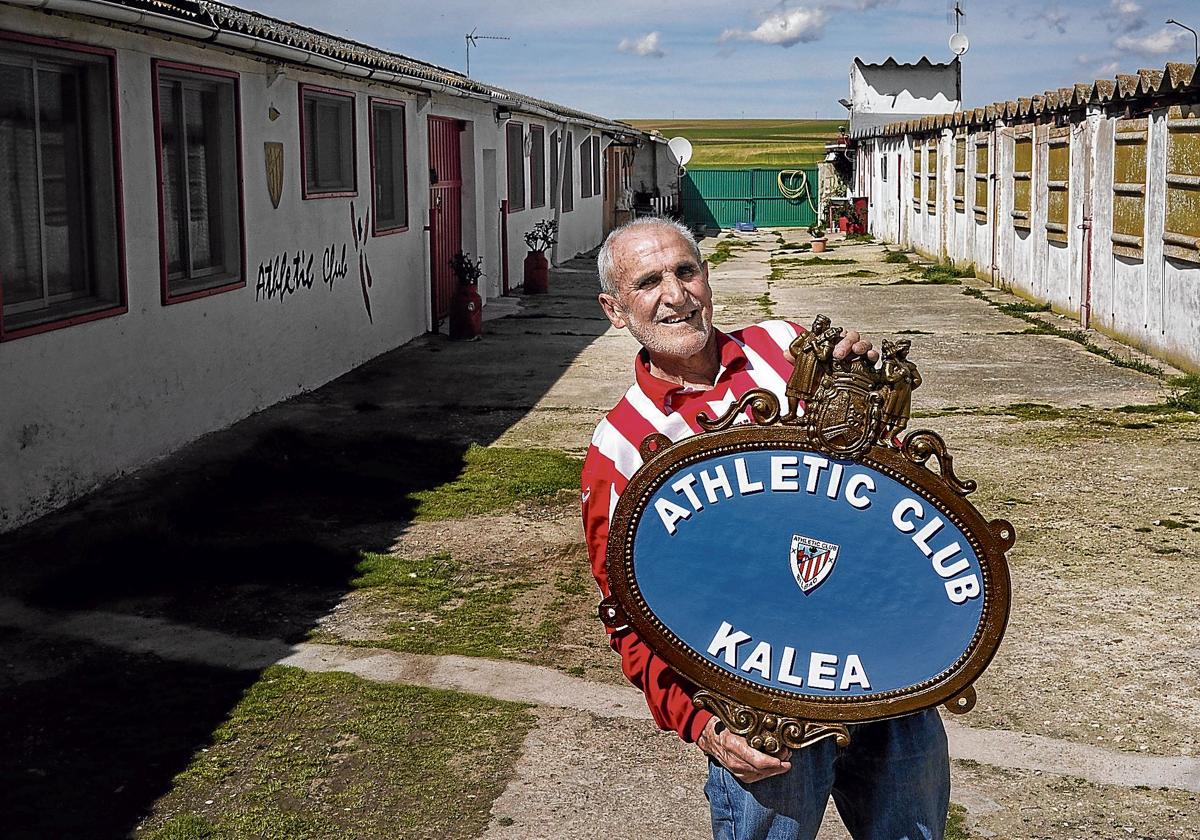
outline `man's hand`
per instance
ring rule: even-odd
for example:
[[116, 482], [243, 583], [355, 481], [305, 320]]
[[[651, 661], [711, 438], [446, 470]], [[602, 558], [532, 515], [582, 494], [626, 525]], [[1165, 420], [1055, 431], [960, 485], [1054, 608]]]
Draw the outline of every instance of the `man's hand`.
[[777, 755], [771, 755], [752, 748], [745, 738], [732, 732], [714, 716], [709, 720], [697, 741], [697, 747], [716, 760], [741, 782], [752, 783], [768, 777], [784, 773], [791, 769], [790, 750], [784, 749]]
[[879, 352], [874, 350], [871, 342], [863, 339], [857, 331], [849, 331], [842, 338], [833, 350], [833, 358], [840, 360], [851, 354], [866, 355], [869, 360], [875, 363], [879, 358]]

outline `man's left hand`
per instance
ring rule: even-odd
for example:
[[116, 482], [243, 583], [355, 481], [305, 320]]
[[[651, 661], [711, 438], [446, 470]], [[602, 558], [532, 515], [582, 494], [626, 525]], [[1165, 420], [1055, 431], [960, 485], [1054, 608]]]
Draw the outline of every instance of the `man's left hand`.
[[864, 355], [872, 362], [878, 361], [879, 357], [878, 351], [873, 349], [873, 345], [870, 341], [862, 339], [858, 332], [853, 330], [846, 333], [835, 347], [833, 351], [833, 358], [840, 360], [851, 354]]

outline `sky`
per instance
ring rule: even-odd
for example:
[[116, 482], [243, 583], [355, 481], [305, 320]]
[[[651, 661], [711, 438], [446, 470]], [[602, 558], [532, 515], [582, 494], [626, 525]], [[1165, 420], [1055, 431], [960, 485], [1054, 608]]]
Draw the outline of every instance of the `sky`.
[[[471, 49], [471, 75], [479, 80], [603, 116], [620, 119], [721, 118], [842, 118], [846, 112], [836, 101], [847, 96], [850, 65], [856, 56], [868, 62], [951, 59], [947, 40], [954, 30], [953, 0], [778, 0], [771, 2], [716, 0], [423, 0], [234, 0], [234, 4], [463, 72], [466, 34], [499, 35], [511, 40], [483, 40]], [[961, 0], [965, 14], [960, 25], [972, 45], [963, 59], [963, 106], [974, 107], [1145, 68], [1161, 69], [1167, 61], [1195, 61], [1193, 34], [1165, 22], [1169, 17], [1200, 31], [1200, 1], [1180, 0]]]

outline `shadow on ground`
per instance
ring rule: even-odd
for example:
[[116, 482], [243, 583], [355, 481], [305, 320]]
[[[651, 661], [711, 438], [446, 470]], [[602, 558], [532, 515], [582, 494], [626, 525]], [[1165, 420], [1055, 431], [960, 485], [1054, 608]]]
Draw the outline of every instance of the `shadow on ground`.
[[[152, 617], [240, 636], [298, 643], [345, 594], [362, 551], [388, 551], [413, 514], [412, 493], [444, 484], [458, 476], [469, 444], [491, 442], [537, 403], [579, 353], [601, 333], [589, 260], [581, 259], [554, 277], [550, 297], [527, 300], [523, 316], [489, 323], [484, 341], [454, 345], [437, 336], [422, 338], [329, 384], [203, 439], [159, 465], [122, 479], [79, 503], [0, 538], [4, 569], [0, 597], [41, 617], [83, 609]], [[65, 638], [6, 618], [0, 607], [0, 799], [7, 838], [117, 837], [129, 834], [258, 676], [258, 670], [237, 671], [180, 662]]]

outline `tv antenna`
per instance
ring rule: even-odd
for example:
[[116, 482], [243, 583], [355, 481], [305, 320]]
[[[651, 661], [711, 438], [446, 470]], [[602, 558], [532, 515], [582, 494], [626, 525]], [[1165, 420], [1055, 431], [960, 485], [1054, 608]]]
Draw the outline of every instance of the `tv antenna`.
[[470, 52], [472, 46], [478, 46], [478, 40], [511, 40], [510, 36], [482, 35], [476, 35], [477, 27], [475, 27], [471, 33], [465, 35], [466, 51], [466, 76], [470, 78]]
[[962, 6], [962, 0], [952, 0], [952, 8], [948, 8], [947, 13], [947, 19], [952, 16], [956, 35], [960, 30], [960, 24], [961, 18], [965, 16], [965, 12]]

